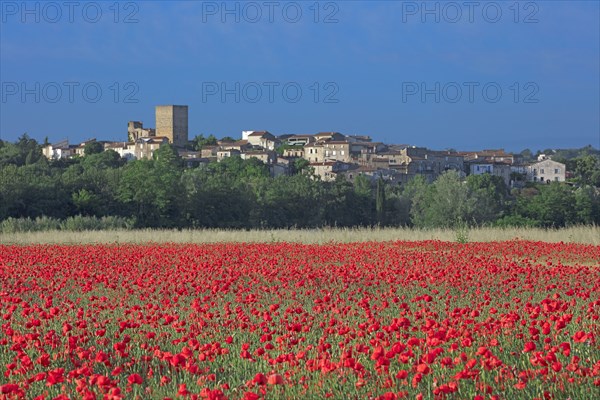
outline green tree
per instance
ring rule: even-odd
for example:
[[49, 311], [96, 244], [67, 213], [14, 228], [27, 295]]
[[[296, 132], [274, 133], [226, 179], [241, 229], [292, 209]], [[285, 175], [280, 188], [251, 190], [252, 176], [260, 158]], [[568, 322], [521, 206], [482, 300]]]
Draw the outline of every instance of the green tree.
[[100, 153], [104, 151], [104, 147], [103, 147], [102, 143], [98, 142], [94, 140], [94, 141], [87, 142], [84, 147], [84, 155], [87, 156]]
[[376, 208], [377, 222], [380, 224], [384, 224], [385, 222], [386, 202], [385, 193], [385, 183], [382, 177], [377, 180], [376, 195]]
[[57, 177], [53, 176], [49, 168], [42, 164], [35, 164], [25, 166], [7, 165], [0, 168], [0, 219], [11, 217], [28, 217], [35, 218], [43, 215], [61, 218], [66, 216], [70, 210], [70, 195], [64, 190], [64, 186]]
[[575, 178], [580, 184], [585, 185], [592, 185], [600, 188], [600, 158], [592, 155], [587, 155], [582, 157], [575, 159], [575, 168], [574, 175], [575, 173]]
[[181, 204], [185, 204], [185, 216], [192, 226], [197, 227], [226, 228], [246, 228], [250, 227], [249, 221], [252, 210], [256, 205], [256, 200], [251, 189], [245, 180], [236, 176], [227, 173], [227, 169], [214, 163], [207, 168], [199, 168], [184, 171], [182, 178], [182, 187], [186, 197]]
[[178, 153], [177, 149], [171, 144], [167, 143], [159, 147], [153, 154], [153, 158], [156, 162], [156, 165], [165, 169], [171, 169], [175, 170], [182, 167], [182, 160]]
[[587, 225], [594, 224], [600, 225], [600, 193], [593, 186], [584, 186], [575, 190], [574, 194], [575, 202], [574, 206], [575, 210], [575, 222], [579, 224], [583, 224]]
[[305, 228], [319, 226], [323, 223], [324, 200], [323, 195], [324, 184], [305, 175], [294, 175], [289, 177], [281, 176], [271, 179], [264, 180], [261, 189], [255, 193], [258, 208], [253, 212], [251, 221], [261, 227], [270, 227], [287, 228], [292, 227]]
[[423, 176], [417, 175], [407, 182], [401, 189], [394, 204], [394, 209], [398, 223], [403, 226], [409, 226], [413, 225], [413, 214], [421, 214], [427, 202], [427, 198], [429, 194], [429, 185]]
[[537, 189], [522, 190], [517, 202], [515, 210], [515, 214], [534, 221], [541, 226], [548, 227], [562, 227], [569, 224], [576, 223], [576, 215], [574, 206], [575, 198], [570, 186], [556, 182], [550, 184], [546, 185], [538, 185]]
[[324, 184], [322, 193], [323, 215], [323, 223], [329, 226], [336, 226], [340, 227], [361, 225], [361, 221], [357, 220], [355, 216], [358, 204], [358, 198], [354, 190], [353, 185], [339, 174], [334, 182], [329, 182]]
[[124, 167], [117, 195], [117, 200], [121, 201], [130, 213], [135, 215], [139, 225], [146, 227], [174, 227], [180, 225], [180, 210], [179, 198], [182, 194], [180, 188], [179, 171], [169, 167], [165, 168], [152, 160], [138, 160], [129, 163]]
[[33, 164], [39, 161], [43, 157], [42, 155], [41, 148], [35, 139], [30, 138], [27, 133], [23, 133], [14, 144], [9, 142], [3, 142], [0, 148], [0, 166], [11, 164], [19, 166]]
[[421, 198], [414, 198], [411, 213], [412, 219], [414, 224], [419, 227], [442, 227], [451, 228], [463, 226], [466, 223], [472, 223], [474, 220], [475, 208], [476, 204], [475, 200], [470, 194], [468, 186], [461, 181], [460, 177], [456, 171], [448, 171], [443, 174], [431, 185]]
[[214, 135], [210, 134], [206, 139], [203, 134], [199, 134], [201, 135], [198, 135], [192, 140], [194, 149], [198, 151], [199, 151], [205, 146], [212, 146], [217, 145], [217, 139]]
[[466, 184], [469, 190], [469, 196], [473, 198], [474, 203], [474, 212], [472, 217], [474, 222], [478, 224], [493, 222], [502, 217], [506, 208], [506, 203], [509, 197], [508, 188], [501, 177], [488, 174], [482, 174], [480, 175], [468, 175]]
[[356, 225], [372, 225], [374, 218], [374, 198], [370, 180], [367, 176], [360, 174], [355, 177], [354, 182], [355, 208], [355, 219]]
[[99, 215], [98, 210], [99, 200], [97, 195], [92, 192], [85, 189], [81, 189], [78, 191], [73, 193], [72, 196], [73, 203], [77, 210], [78, 214], [85, 215]]
[[527, 148], [520, 152], [520, 154], [525, 162], [529, 162], [534, 160], [535, 158], [535, 157], [531, 150]]
[[308, 169], [310, 165], [309, 161], [303, 158], [299, 158], [294, 161], [293, 168], [295, 173], [302, 173]]
[[96, 169], [101, 169], [118, 168], [123, 165], [124, 165], [125, 161], [116, 151], [111, 149], [104, 151], [95, 153], [93, 152], [85, 156], [81, 161], [81, 165], [85, 170]]

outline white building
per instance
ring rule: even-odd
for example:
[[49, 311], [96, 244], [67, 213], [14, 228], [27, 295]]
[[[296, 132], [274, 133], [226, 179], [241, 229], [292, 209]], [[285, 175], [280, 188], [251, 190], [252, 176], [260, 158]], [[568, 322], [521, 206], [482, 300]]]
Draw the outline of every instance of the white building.
[[43, 147], [42, 148], [42, 154], [47, 158], [51, 160], [54, 159], [63, 159], [72, 157], [75, 153], [75, 146], [69, 145], [68, 140], [65, 140], [58, 143], [53, 144], [49, 144]]
[[254, 131], [251, 133], [246, 136], [246, 135], [247, 131], [243, 131], [243, 137], [245, 136], [247, 138], [242, 140], [247, 140], [249, 144], [256, 147], [260, 147], [266, 150], [274, 150], [280, 142], [276, 138], [276, 137], [267, 131]]
[[546, 182], [546, 183], [554, 181], [563, 182], [565, 181], [566, 169], [564, 164], [548, 159], [546, 159], [527, 166], [527, 180], [531, 182]]
[[111, 143], [106, 143], [104, 146], [105, 151], [108, 150], [112, 150], [118, 153], [120, 156], [128, 161], [136, 160], [135, 149], [136, 151], [136, 144], [133, 142], [113, 142]]

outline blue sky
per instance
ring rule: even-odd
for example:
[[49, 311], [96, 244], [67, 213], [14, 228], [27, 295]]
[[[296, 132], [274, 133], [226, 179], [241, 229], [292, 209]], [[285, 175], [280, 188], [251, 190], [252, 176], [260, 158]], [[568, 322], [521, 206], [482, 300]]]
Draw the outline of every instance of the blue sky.
[[462, 149], [503, 148], [510, 150], [600, 146], [600, 1], [480, 2], [472, 10], [463, 2], [350, 1], [334, 2], [233, 2], [151, 1], [137, 2], [82, 2], [71, 10], [61, 2], [2, 2], [0, 34], [0, 138], [13, 141], [24, 132], [41, 141], [47, 135], [52, 143], [67, 138], [73, 143], [93, 137], [110, 140], [126, 140], [127, 120], [142, 120], [145, 126], [154, 127], [154, 106], [160, 104], [188, 104], [190, 137], [198, 134], [240, 137], [242, 130], [268, 130], [274, 134], [337, 131], [347, 134], [367, 134], [379, 141], [427, 146], [435, 149], [454, 148]]

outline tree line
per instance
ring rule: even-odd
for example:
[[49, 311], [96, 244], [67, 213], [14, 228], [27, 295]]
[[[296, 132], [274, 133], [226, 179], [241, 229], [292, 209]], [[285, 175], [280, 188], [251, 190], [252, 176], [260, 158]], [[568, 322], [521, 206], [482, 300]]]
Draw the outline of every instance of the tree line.
[[83, 157], [50, 161], [41, 155], [41, 145], [24, 134], [16, 143], [0, 142], [0, 221], [19, 219], [44, 221], [55, 228], [58, 223], [48, 221], [70, 221], [66, 226], [81, 224], [88, 227], [90, 219], [110, 221], [111, 226], [145, 228], [303, 228], [329, 226], [347, 227], [358, 226], [411, 226], [420, 227], [503, 226], [559, 227], [580, 224], [600, 224], [600, 194], [596, 180], [600, 175], [600, 162], [598, 156], [588, 154], [573, 161], [576, 173], [572, 185], [561, 183], [528, 185], [523, 188], [510, 190], [501, 178], [487, 174], [467, 176], [465, 181], [455, 172], [449, 171], [430, 184], [420, 175], [403, 185], [392, 185], [380, 179], [374, 182], [365, 176], [358, 176], [353, 184], [341, 179], [331, 182], [323, 182], [311, 176], [309, 167], [301, 163], [292, 176], [271, 177], [267, 166], [258, 160], [233, 157], [194, 168], [185, 168], [175, 149], [167, 144], [156, 151], [154, 159], [127, 162], [112, 150], [102, 151], [102, 147], [92, 143], [87, 146]]

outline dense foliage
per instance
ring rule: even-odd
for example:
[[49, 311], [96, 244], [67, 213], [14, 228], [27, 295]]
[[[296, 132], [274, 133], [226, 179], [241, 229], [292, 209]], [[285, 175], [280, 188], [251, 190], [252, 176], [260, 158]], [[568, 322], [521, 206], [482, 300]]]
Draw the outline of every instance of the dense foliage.
[[0, 246], [0, 368], [0, 398], [7, 399], [248, 399], [476, 399], [596, 399], [600, 386], [600, 268], [600, 246], [519, 241], [463, 244], [431, 241], [310, 245], [279, 243], [265, 244], [85, 246]]
[[[597, 186], [600, 180], [600, 161], [593, 153], [569, 160], [574, 166], [573, 185], [560, 184], [534, 185], [510, 191], [500, 178], [487, 175], [468, 176], [465, 183], [453, 172], [446, 173], [431, 185], [419, 177], [404, 185], [391, 185], [381, 180], [372, 182], [365, 176], [358, 177], [353, 184], [345, 181], [323, 182], [312, 178], [307, 163], [301, 160], [294, 165], [294, 175], [271, 178], [268, 167], [255, 159], [244, 160], [234, 157], [197, 168], [185, 168], [176, 151], [168, 145], [157, 150], [154, 160], [141, 160], [127, 163], [113, 150], [103, 151], [93, 144], [86, 147], [85, 156], [69, 160], [48, 161], [42, 154], [38, 142], [24, 135], [16, 143], [0, 142], [0, 221], [46, 217], [62, 220], [72, 217], [116, 217], [126, 226], [178, 228], [198, 227], [233, 228], [347, 226], [383, 225], [388, 226], [449, 227], [470, 225], [528, 226], [557, 227], [576, 224], [600, 224], [600, 194]], [[198, 145], [214, 142], [214, 137], [198, 138]]]

